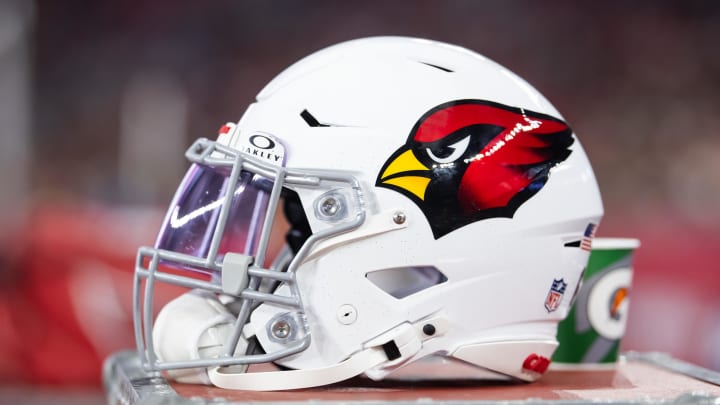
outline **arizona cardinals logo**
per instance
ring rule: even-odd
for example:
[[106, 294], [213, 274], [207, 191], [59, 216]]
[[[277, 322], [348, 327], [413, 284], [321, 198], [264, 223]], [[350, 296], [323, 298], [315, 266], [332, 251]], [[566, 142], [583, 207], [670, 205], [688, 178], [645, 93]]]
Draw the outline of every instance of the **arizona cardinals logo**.
[[480, 220], [493, 217], [512, 218], [516, 210], [543, 187], [548, 180], [550, 169], [567, 158], [571, 152], [569, 148], [573, 142], [572, 131], [563, 121], [547, 115], [482, 100], [459, 100], [440, 105], [427, 112], [414, 126], [406, 143], [391, 156], [380, 171], [376, 185], [398, 191], [414, 201], [423, 211], [437, 239], [461, 227]]

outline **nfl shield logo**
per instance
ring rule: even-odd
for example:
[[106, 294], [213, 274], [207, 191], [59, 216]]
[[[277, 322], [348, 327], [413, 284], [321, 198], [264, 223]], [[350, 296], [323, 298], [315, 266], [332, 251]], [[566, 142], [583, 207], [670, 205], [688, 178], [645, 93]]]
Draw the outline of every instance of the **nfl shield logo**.
[[565, 292], [567, 285], [562, 278], [558, 280], [554, 279], [545, 301], [545, 307], [548, 312], [552, 312], [556, 310], [559, 306], [561, 302]]

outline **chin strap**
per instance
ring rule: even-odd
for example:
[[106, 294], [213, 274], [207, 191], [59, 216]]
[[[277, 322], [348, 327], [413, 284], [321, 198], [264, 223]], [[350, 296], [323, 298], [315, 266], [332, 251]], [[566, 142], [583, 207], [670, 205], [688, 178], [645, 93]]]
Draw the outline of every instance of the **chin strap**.
[[[365, 343], [364, 348], [340, 363], [321, 368], [249, 373], [232, 372], [232, 367], [218, 367], [208, 369], [208, 375], [211, 382], [220, 388], [257, 391], [269, 391], [299, 389], [336, 383], [364, 373], [373, 379], [383, 378], [393, 368], [402, 364], [417, 353], [422, 348], [422, 341], [438, 333], [444, 333], [447, 327], [447, 321], [442, 318], [432, 318], [415, 325], [407, 323], [402, 324]], [[432, 325], [432, 332], [427, 329], [428, 325]]]
[[371, 347], [355, 354], [340, 363], [327, 367], [314, 369], [245, 373], [237, 373], [229, 372], [227, 367], [218, 367], [208, 369], [209, 378], [212, 383], [220, 388], [241, 390], [262, 391], [291, 390], [335, 383], [351, 378], [360, 374], [389, 360], [385, 352], [381, 347]]

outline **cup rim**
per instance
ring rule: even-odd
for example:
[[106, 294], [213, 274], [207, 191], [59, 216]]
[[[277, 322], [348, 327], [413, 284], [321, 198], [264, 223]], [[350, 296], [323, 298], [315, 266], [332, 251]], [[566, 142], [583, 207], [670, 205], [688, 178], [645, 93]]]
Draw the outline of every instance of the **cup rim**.
[[599, 250], [622, 249], [635, 249], [639, 248], [641, 244], [639, 239], [631, 238], [605, 237], [597, 237], [592, 240], [592, 250]]

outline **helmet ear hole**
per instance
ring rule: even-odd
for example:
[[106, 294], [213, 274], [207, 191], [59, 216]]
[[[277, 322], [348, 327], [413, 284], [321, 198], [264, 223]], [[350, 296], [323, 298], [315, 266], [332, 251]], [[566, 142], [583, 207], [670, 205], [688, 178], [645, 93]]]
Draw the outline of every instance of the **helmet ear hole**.
[[401, 299], [422, 291], [433, 286], [446, 282], [448, 278], [434, 266], [414, 266], [410, 267], [391, 268], [373, 271], [366, 274], [366, 278], [376, 286], [390, 295], [397, 299]]
[[297, 193], [291, 190], [285, 189], [284, 194], [283, 212], [290, 226], [290, 228], [286, 234], [285, 238], [287, 243], [294, 254], [296, 254], [306, 241], [312, 234], [312, 231], [308, 220]]

